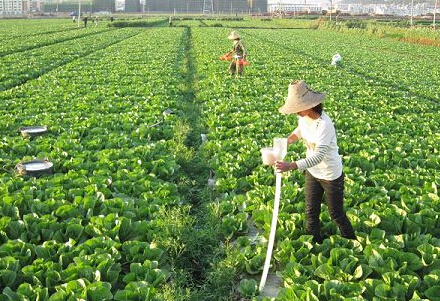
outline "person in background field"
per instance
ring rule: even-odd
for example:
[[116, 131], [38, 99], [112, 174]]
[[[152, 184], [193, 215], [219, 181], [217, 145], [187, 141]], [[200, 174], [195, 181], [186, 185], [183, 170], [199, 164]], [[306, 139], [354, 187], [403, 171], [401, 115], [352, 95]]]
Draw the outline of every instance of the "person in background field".
[[114, 21], [114, 17], [112, 15], [110, 18], [110, 22], [113, 22]]
[[84, 22], [84, 27], [86, 28], [87, 27], [88, 17], [86, 16], [83, 18]]
[[313, 242], [322, 243], [323, 239], [320, 232], [320, 218], [321, 204], [324, 195], [331, 218], [337, 225], [343, 237], [351, 239], [356, 239], [354, 230], [343, 209], [344, 177], [342, 162], [339, 155], [335, 128], [330, 118], [323, 110], [323, 102], [325, 94], [312, 91], [303, 80], [298, 80], [289, 85], [287, 98], [283, 106], [278, 110], [284, 114], [298, 114], [298, 125], [288, 138], [289, 144], [299, 140], [303, 140], [307, 149], [305, 158], [292, 162], [275, 162], [276, 171], [282, 172], [293, 170], [305, 171], [306, 180], [305, 185], [306, 218], [307, 232], [313, 236]]
[[233, 31], [232, 31], [228, 37], [228, 39], [233, 40], [233, 48], [225, 55], [229, 55], [234, 54], [234, 56], [229, 68], [230, 74], [232, 75], [236, 74], [236, 77], [240, 76], [244, 74], [244, 65], [239, 63], [241, 59], [241, 61], [246, 60], [246, 49], [240, 37], [237, 32]]
[[169, 17], [169, 26], [172, 27], [173, 25], [173, 18], [171, 14]]
[[73, 22], [74, 24], [76, 20], [75, 16], [74, 15], [72, 18]]
[[93, 22], [96, 28], [97, 25], [98, 27], [98, 18], [99, 17], [95, 16]]

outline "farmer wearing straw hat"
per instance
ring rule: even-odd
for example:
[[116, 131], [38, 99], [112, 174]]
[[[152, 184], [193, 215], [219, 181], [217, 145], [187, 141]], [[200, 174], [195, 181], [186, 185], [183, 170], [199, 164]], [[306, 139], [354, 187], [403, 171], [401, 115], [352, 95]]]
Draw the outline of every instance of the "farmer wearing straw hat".
[[243, 75], [244, 71], [244, 67], [242, 63], [240, 65], [240, 61], [242, 62], [246, 60], [246, 49], [243, 43], [242, 42], [240, 37], [237, 32], [234, 31], [233, 30], [227, 38], [234, 41], [233, 48], [225, 55], [229, 55], [234, 54], [233, 60], [231, 62], [229, 69], [231, 75], [236, 75], [237, 78], [239, 75]]
[[292, 143], [298, 140], [303, 140], [307, 149], [306, 157], [293, 162], [286, 162], [276, 161], [275, 166], [278, 172], [283, 172], [297, 169], [305, 172], [306, 176], [305, 191], [307, 230], [313, 236], [313, 240], [318, 243], [322, 243], [323, 239], [320, 232], [320, 213], [322, 200], [324, 195], [332, 219], [336, 222], [343, 237], [351, 239], [356, 239], [353, 228], [343, 209], [344, 177], [341, 158], [339, 157], [335, 128], [330, 118], [323, 110], [324, 93], [319, 93], [311, 90], [303, 80], [298, 80], [289, 85], [287, 98], [284, 105], [278, 110], [284, 114], [298, 114], [298, 127], [288, 136], [288, 143]]

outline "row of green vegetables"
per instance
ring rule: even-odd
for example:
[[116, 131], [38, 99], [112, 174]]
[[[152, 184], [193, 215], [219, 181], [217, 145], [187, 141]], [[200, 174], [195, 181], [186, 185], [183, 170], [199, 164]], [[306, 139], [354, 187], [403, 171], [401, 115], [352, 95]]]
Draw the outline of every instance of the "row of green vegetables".
[[[368, 171], [372, 171], [376, 165], [382, 169], [398, 166], [410, 168], [429, 169], [427, 176], [436, 179], [432, 173], [437, 165], [436, 154], [436, 142], [438, 138], [435, 129], [437, 125], [432, 117], [436, 114], [435, 109], [437, 105], [429, 99], [429, 95], [424, 94], [428, 99], [423, 99], [423, 94], [417, 98], [393, 86], [389, 86], [378, 79], [371, 83], [371, 77], [362, 77], [357, 73], [345, 68], [322, 68], [319, 60], [329, 55], [324, 53], [317, 57], [317, 50], [310, 56], [300, 50], [299, 59], [304, 60], [308, 67], [301, 70], [300, 77], [309, 77], [314, 73], [319, 73], [322, 77], [333, 76], [329, 82], [333, 94], [328, 96], [328, 100], [335, 100], [335, 104], [342, 104], [344, 111], [335, 109], [334, 118], [339, 127], [347, 126], [342, 135], [350, 135], [350, 140], [341, 141], [340, 145], [342, 153], [352, 154], [353, 152], [360, 151], [364, 159], [355, 160], [366, 164], [362, 167]], [[359, 105], [352, 108], [354, 112], [350, 114], [345, 114], [345, 106], [351, 102], [354, 97]], [[370, 154], [366, 154], [364, 144], [366, 138], [374, 140]], [[351, 126], [353, 117], [362, 122], [363, 126]], [[382, 139], [385, 134], [399, 137], [399, 139]], [[294, 49], [296, 41], [289, 44], [285, 43], [287, 49]], [[413, 185], [419, 185], [418, 179], [409, 179]], [[299, 36], [295, 36], [301, 46], [306, 40], [301, 41]], [[410, 152], [413, 156], [412, 160], [405, 158]], [[421, 130], [427, 135], [414, 135]], [[325, 86], [320, 87], [318, 82], [317, 88], [324, 90]], [[355, 139], [363, 139], [357, 143], [353, 143]], [[354, 49], [354, 45], [348, 45], [349, 49]], [[407, 76], [406, 72], [401, 72], [402, 76]], [[362, 134], [369, 137], [363, 137], [355, 134]], [[412, 110], [406, 110], [410, 105]], [[312, 62], [317, 58], [318, 62]], [[386, 65], [385, 61], [381, 62]]]
[[[341, 152], [346, 162], [348, 213], [360, 235], [359, 245], [334, 236], [320, 248], [310, 244], [310, 237], [304, 236], [303, 198], [303, 176], [293, 173], [289, 177], [291, 183], [282, 188], [286, 199], [282, 205], [276, 263], [281, 268], [286, 288], [282, 293], [286, 301], [306, 295], [311, 298], [328, 299], [346, 295], [345, 290], [362, 293], [367, 299], [388, 294], [388, 286], [400, 297], [402, 284], [411, 287], [405, 294], [416, 296], [413, 289], [428, 298], [437, 293], [438, 243], [431, 235], [437, 236], [438, 204], [436, 175], [438, 138], [432, 102], [423, 99], [416, 104], [403, 92], [344, 68], [334, 68], [321, 63], [332, 52], [317, 54], [301, 49], [295, 53], [296, 42], [288, 43], [290, 37], [306, 45], [310, 36], [291, 31], [279, 35], [272, 31], [245, 31], [245, 42], [249, 45], [251, 65], [245, 77], [237, 81], [227, 76], [227, 66], [216, 58], [230, 48], [227, 29], [204, 29], [193, 29], [198, 72], [200, 79], [197, 98], [204, 110], [206, 124], [210, 128], [209, 141], [204, 147], [216, 174], [218, 191], [224, 194], [218, 205], [222, 216], [221, 228], [226, 238], [234, 238], [248, 231], [249, 216], [262, 232], [268, 233], [274, 181], [272, 171], [260, 165], [259, 148], [270, 143], [274, 136], [287, 134], [293, 127], [294, 121], [278, 115], [275, 109], [282, 103], [288, 82], [299, 77], [307, 79], [319, 90], [328, 91], [329, 112], [338, 126]], [[149, 127], [161, 120], [163, 109], [176, 106], [181, 80], [175, 66], [177, 57], [166, 58], [155, 50], [173, 41], [169, 52], [182, 56], [180, 43], [182, 30], [173, 28], [150, 31], [91, 54], [49, 72], [40, 78], [16, 89], [2, 92], [2, 111], [7, 118], [3, 119], [2, 164], [9, 170], [22, 159], [47, 156], [57, 161], [54, 179], [33, 180], [4, 176], [0, 190], [5, 200], [2, 225], [3, 254], [15, 254], [4, 261], [3, 280], [22, 284], [15, 290], [13, 283], [3, 290], [6, 297], [15, 301], [19, 296], [45, 296], [57, 291], [56, 297], [92, 295], [95, 290], [102, 293], [101, 299], [110, 298], [115, 292], [121, 300], [137, 300], [126, 291], [155, 295], [154, 288], [161, 280], [148, 279], [147, 283], [129, 283], [123, 293], [114, 281], [115, 271], [123, 274], [127, 271], [114, 254], [116, 266], [97, 272], [93, 263], [81, 264], [80, 270], [92, 271], [95, 276], [92, 281], [89, 274], [68, 273], [75, 269], [71, 259], [78, 262], [75, 243], [94, 237], [93, 243], [104, 249], [101, 254], [112, 254], [127, 242], [148, 243], [133, 249], [133, 255], [156, 239], [161, 226], [157, 217], [164, 205], [175, 205], [181, 202], [175, 186], [169, 182], [178, 166], [174, 161], [171, 138], [175, 129], [165, 122], [161, 128]], [[238, 268], [251, 274], [260, 273], [266, 245], [240, 237], [237, 245], [241, 249]], [[49, 283], [44, 287], [28, 282], [23, 268], [12, 259], [30, 255], [32, 260], [39, 256], [57, 261], [61, 266], [50, 267], [58, 273], [43, 274], [38, 270], [49, 262], [37, 263], [38, 281]], [[51, 124], [51, 135], [24, 142], [15, 133], [19, 125], [34, 125], [37, 121]], [[323, 230], [328, 236], [337, 232], [326, 212], [323, 213]], [[385, 279], [381, 275], [404, 263], [410, 266]], [[336, 258], [329, 260], [332, 248], [339, 248]], [[406, 275], [411, 274], [419, 280], [416, 286]], [[395, 129], [402, 131], [398, 139], [392, 139]], [[420, 126], [429, 136], [417, 135]], [[163, 116], [164, 120], [172, 122], [173, 116]], [[295, 152], [302, 152], [301, 145], [296, 145]], [[394, 250], [405, 251], [400, 258]], [[411, 104], [413, 115], [405, 111]], [[355, 253], [347, 253], [346, 249], [356, 249]], [[376, 292], [374, 288], [380, 284], [382, 288]], [[387, 242], [380, 248], [379, 240]], [[385, 263], [386, 270], [378, 270]], [[151, 222], [138, 222], [143, 218]]]
[[[167, 221], [164, 217], [166, 208], [182, 206], [183, 200], [173, 179], [180, 165], [176, 164], [173, 137], [176, 115], [162, 113], [168, 109], [175, 112], [180, 94], [180, 75], [173, 76], [182, 60], [182, 30], [155, 29], [142, 31], [135, 29], [118, 29], [95, 36], [95, 51], [75, 50], [76, 59], [14, 89], [1, 92], [1, 135], [0, 153], [2, 167], [0, 181], [0, 276], [1, 300], [160, 300], [160, 287], [169, 276], [167, 250], [162, 240]], [[54, 174], [38, 178], [17, 175], [12, 171], [17, 162], [46, 157], [54, 164]], [[47, 125], [50, 133], [31, 139], [22, 139], [17, 128], [27, 125]], [[90, 39], [80, 43], [84, 48], [94, 44], [91, 37], [77, 39]], [[63, 50], [56, 50], [61, 59]], [[161, 39], [166, 34], [170, 39]]]
[[190, 19], [188, 20], [183, 17], [182, 19], [176, 18], [173, 24], [178, 26], [201, 27], [215, 27], [238, 28], [267, 28], [276, 29], [299, 28], [309, 28], [313, 25], [315, 21], [311, 20], [292, 19], [268, 18], [260, 18], [256, 16], [254, 17], [245, 17], [240, 20], [222, 20], [221, 18], [195, 19]]
[[[23, 83], [31, 79], [35, 79], [47, 72], [91, 53], [105, 48], [137, 33], [136, 31], [122, 30], [115, 31], [115, 30], [100, 29], [95, 31], [90, 35], [86, 35], [73, 40], [66, 41], [26, 51], [14, 53], [0, 58], [0, 91], [6, 90]], [[82, 66], [79, 70], [86, 68], [88, 66]]]
[[[438, 104], [431, 101], [432, 94], [422, 92], [416, 97], [393, 85], [368, 67], [369, 60], [374, 58], [374, 52], [364, 54], [364, 47], [380, 47], [380, 43], [357, 46], [361, 42], [356, 37], [344, 36], [344, 42], [335, 47], [340, 37], [327, 38], [327, 32], [300, 31], [240, 30], [248, 50], [249, 67], [244, 78], [236, 79], [228, 75], [226, 64], [217, 58], [229, 49], [226, 29], [194, 29], [195, 46], [199, 78], [197, 98], [204, 110], [209, 142], [204, 147], [205, 155], [211, 158], [211, 165], [216, 175], [216, 188], [223, 196], [218, 200], [222, 219], [222, 227], [227, 237], [237, 240], [239, 250], [239, 271], [253, 275], [261, 274], [266, 250], [265, 239], [257, 240], [244, 236], [248, 233], [250, 219], [264, 237], [268, 237], [274, 193], [274, 172], [261, 164], [259, 149], [272, 143], [272, 137], [288, 135], [295, 127], [295, 117], [283, 117], [276, 111], [286, 96], [288, 83], [299, 78], [305, 79], [314, 89], [328, 93], [325, 108], [336, 124], [338, 139], [346, 176], [346, 200], [347, 214], [357, 233], [358, 241], [341, 239], [326, 209], [322, 213], [322, 232], [329, 237], [322, 245], [311, 244], [311, 237], [305, 234], [303, 175], [297, 172], [285, 174], [273, 266], [283, 278], [284, 288], [278, 296], [277, 300], [385, 300], [436, 299], [440, 294], [440, 261], [438, 177], [438, 127], [437, 114]], [[383, 53], [376, 53], [376, 59], [382, 63], [384, 71], [392, 70], [393, 82], [404, 82], [412, 76], [412, 87], [416, 88], [417, 79], [429, 77], [418, 73], [409, 74], [405, 69], [391, 65]], [[343, 68], [334, 68], [328, 61], [336, 51], [358, 58], [349, 69], [351, 60], [344, 60]], [[290, 147], [289, 160], [303, 157], [304, 149], [300, 143]], [[416, 70], [417, 62], [401, 56], [410, 70]], [[256, 292], [251, 287], [248, 291], [250, 297]], [[418, 52], [431, 51], [419, 46]]]
[[344, 20], [337, 22], [319, 22], [319, 29], [329, 30], [357, 34], [367, 36], [373, 36], [391, 38], [397, 40], [416, 42], [433, 45], [439, 45], [436, 41], [440, 40], [440, 34], [432, 28], [432, 20], [418, 20], [414, 22], [414, 26], [410, 25], [409, 20], [391, 21], [393, 20], [374, 20], [370, 21], [366, 20], [365, 21], [355, 20]]
[[51, 33], [60, 32], [71, 29], [76, 27], [77, 25], [70, 20], [66, 19], [2, 19], [0, 22], [0, 36], [1, 40], [8, 40], [26, 38], [43, 34]]
[[0, 57], [7, 55], [32, 49], [50, 45], [66, 41], [71, 41], [71, 43], [75, 43], [75, 39], [80, 37], [89, 35], [106, 30], [109, 30], [109, 28], [105, 29], [104, 27], [97, 28], [97, 27], [82, 28], [78, 28], [74, 27], [74, 28], [59, 32], [53, 32], [43, 33], [36, 35], [10, 39], [8, 43], [2, 43], [0, 46]]
[[[316, 45], [325, 43], [325, 47], [318, 47], [310, 52], [307, 44], [302, 44], [297, 41], [292, 41], [296, 52], [307, 54], [317, 61], [326, 64], [330, 62], [333, 54], [339, 53], [342, 57], [342, 67], [351, 73], [356, 73], [373, 83], [378, 82], [392, 89], [401, 91], [417, 97], [428, 97], [439, 100], [440, 95], [437, 88], [431, 83], [440, 81], [440, 72], [432, 63], [440, 59], [438, 47], [430, 46], [423, 46], [407, 43], [398, 43], [391, 40], [372, 38], [342, 34], [336, 32], [326, 31], [328, 38], [323, 42], [322, 37], [323, 31], [307, 31], [307, 41]], [[288, 51], [286, 43], [277, 44]], [[280, 39], [268, 39], [274, 42]], [[275, 34], [270, 37], [278, 36]]]
[[[350, 88], [335, 87], [333, 91], [340, 90], [340, 96], [335, 97], [329, 94], [329, 99], [333, 98], [338, 103], [349, 104], [352, 98], [356, 98], [360, 106], [351, 114], [343, 114], [348, 110], [344, 107], [335, 109], [335, 118], [338, 126], [345, 129], [340, 138], [340, 145], [342, 154], [347, 156], [347, 164], [361, 167], [368, 176], [367, 186], [383, 186], [389, 191], [388, 196], [394, 199], [400, 197], [399, 189], [406, 184], [411, 185], [415, 190], [415, 195], [424, 195], [422, 187], [430, 187], [436, 178], [435, 170], [438, 163], [436, 146], [438, 139], [435, 129], [437, 125], [433, 118], [435, 114], [435, 105], [429, 100], [420, 100], [414, 97], [407, 97], [407, 93], [385, 85], [379, 81], [373, 82], [374, 88], [367, 88], [368, 78], [356, 83], [356, 78], [349, 78], [358, 73], [349, 73], [344, 69], [338, 70], [336, 77], [346, 79], [349, 83]], [[392, 169], [393, 173], [383, 175], [382, 170]], [[406, 107], [412, 107], [411, 111], [407, 113]], [[437, 193], [431, 189], [426, 189], [430, 192]], [[427, 135], [419, 135], [420, 131]], [[377, 195], [383, 194], [376, 190]], [[336, 78], [331, 82], [336, 83]], [[351, 120], [356, 117], [355, 121]], [[342, 139], [346, 137], [350, 139]]]

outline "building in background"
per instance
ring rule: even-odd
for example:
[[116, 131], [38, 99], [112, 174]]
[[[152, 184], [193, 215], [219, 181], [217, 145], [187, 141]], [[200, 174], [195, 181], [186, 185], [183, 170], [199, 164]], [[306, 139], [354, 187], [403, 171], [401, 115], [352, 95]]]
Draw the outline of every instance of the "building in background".
[[[67, 1], [63, 2], [59, 2], [61, 3], [53, 2], [50, 3], [46, 2], [42, 3], [41, 7], [41, 11], [45, 13], [55, 14], [60, 13], [65, 13], [78, 12], [79, 6], [77, 0], [76, 2], [70, 1]], [[86, 13], [91, 13], [92, 11], [91, 1], [89, 2], [81, 2], [81, 14]]]
[[124, 12], [125, 6], [125, 0], [116, 0], [115, 3], [115, 11], [118, 12]]
[[371, 15], [396, 16], [405, 17], [411, 15], [411, 11], [414, 16], [422, 16], [430, 13], [432, 14], [434, 10], [431, 6], [424, 2], [414, 3], [412, 10], [410, 5], [411, 1], [396, 3], [392, 1], [385, 2], [381, 4], [375, 3], [375, 4], [367, 2], [361, 0], [357, 3], [345, 3], [341, 1], [333, 0], [334, 1], [326, 0], [321, 1], [317, 0], [269, 0], [268, 5], [268, 11], [271, 13], [281, 14], [296, 13], [311, 13], [328, 12], [331, 4], [332, 10], [332, 14], [361, 15]]
[[4, 0], [0, 0], [0, 14], [4, 14], [3, 13], [5, 10], [5, 2]]
[[[61, 13], [65, 13], [78, 12], [79, 6], [79, 2], [76, 0], [72, 0], [62, 1], [58, 2], [53, 0], [49, 0], [52, 2], [46, 2], [42, 4], [42, 12], [49, 13], [53, 14], [58, 12]], [[89, 1], [81, 1], [81, 14], [88, 14], [100, 12], [106, 12], [113, 13], [115, 10], [115, 0], [91, 0]]]
[[[174, 13], [178, 14], [193, 13], [203, 13], [204, 0], [145, 0], [143, 12], [151, 12]], [[267, 12], [267, 0], [212, 0], [212, 8], [214, 14], [233, 14], [240, 13], [238, 14], [257, 13], [263, 13]]]
[[268, 8], [268, 0], [248, 0], [251, 13], [262, 14], [267, 12]]
[[[107, 12], [111, 13], [115, 12], [117, 7], [116, 2], [118, 2], [118, 10], [133, 13], [139, 12], [148, 13], [161, 13], [186, 14], [190, 13], [203, 14], [204, 0], [107, 0], [32, 0], [0, 0], [0, 14], [20, 14], [32, 12], [42, 12], [54, 14], [59, 13], [78, 12], [78, 2], [81, 2], [81, 11], [85, 13], [103, 12]], [[212, 14], [263, 14], [267, 12], [268, 4], [268, 0], [205, 0], [212, 1]]]
[[29, 8], [29, 12], [32, 13], [41, 12], [42, 10], [42, 1], [40, 0], [28, 0], [30, 1], [26, 1], [29, 3], [28, 8]]
[[19, 15], [23, 14], [24, 10], [23, 9], [23, 0], [0, 0], [0, 14], [3, 15]]
[[245, 0], [228, 1], [228, 0], [215, 0], [213, 1], [214, 7], [214, 13], [227, 14], [238, 14], [236, 13], [243, 14], [248, 13], [250, 8], [250, 4], [249, 1]]
[[[357, 3], [346, 3], [336, 0], [292, 0], [0, 0], [0, 16], [32, 14], [43, 12], [49, 14], [67, 13], [78, 12], [78, 2], [81, 1], [81, 12], [87, 14], [107, 12], [112, 14], [116, 11], [134, 13], [196, 14], [241, 14], [264, 14], [268, 12], [281, 15], [288, 14], [317, 14], [328, 11], [332, 2], [332, 13], [336, 14], [357, 15], [368, 15], [397, 16], [406, 17], [412, 15], [417, 16], [432, 17], [435, 10], [434, 1], [414, 3], [412, 10], [409, 3], [398, 3], [390, 2], [371, 4], [361, 0]], [[209, 1], [209, 12], [204, 11], [204, 4]], [[436, 6], [436, 14], [440, 14], [440, 7]]]
[[365, 5], [358, 3], [344, 4], [346, 3], [337, 3], [337, 4], [333, 6], [335, 7], [335, 11], [337, 11], [344, 14], [355, 15], [365, 15], [374, 13], [374, 7], [370, 5]]
[[280, 1], [277, 3], [269, 5], [268, 9], [270, 13], [284, 13], [289, 14], [287, 13], [300, 14], [321, 14], [324, 8], [322, 4], [318, 3], [306, 3], [305, 1], [294, 0], [290, 1]]
[[116, 9], [115, 0], [93, 0], [92, 5], [92, 11], [95, 12], [107, 12], [111, 13], [115, 12]]
[[127, 12], [132, 13], [136, 13], [141, 12], [140, 0], [125, 0], [125, 7], [124, 11]]

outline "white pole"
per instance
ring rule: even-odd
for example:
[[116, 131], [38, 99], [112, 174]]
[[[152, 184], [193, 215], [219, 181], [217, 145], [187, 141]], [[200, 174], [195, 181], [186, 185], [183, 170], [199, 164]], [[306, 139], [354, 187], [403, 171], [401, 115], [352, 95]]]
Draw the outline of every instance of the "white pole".
[[411, 0], [411, 13], [410, 22], [410, 26], [413, 26], [413, 2], [415, 1]]
[[78, 18], [77, 27], [80, 27], [80, 23], [81, 11], [81, 3], [79, 2], [78, 14]]
[[433, 27], [435, 31], [436, 28], [436, 19], [437, 3], [438, 1], [436, 0], [435, 3], [434, 9], [433, 20]]
[[330, 0], [330, 23], [332, 20], [332, 0]]
[[282, 177], [281, 173], [276, 173], [276, 187], [274, 205], [273, 214], [269, 239], [267, 252], [265, 262], [261, 279], [259, 286], [259, 291], [261, 292], [265, 285], [269, 269], [272, 253], [274, 242], [276, 231], [277, 221], [279, 206], [281, 190], [281, 181]]

